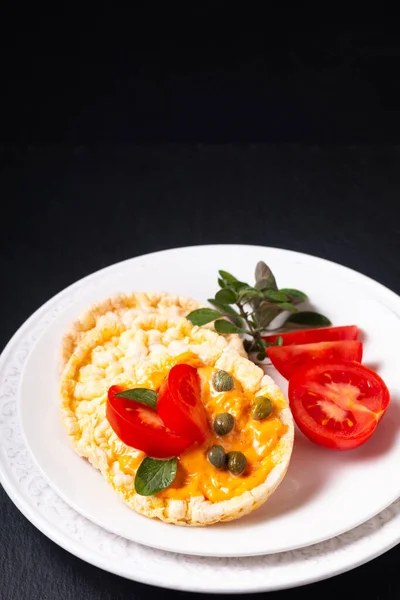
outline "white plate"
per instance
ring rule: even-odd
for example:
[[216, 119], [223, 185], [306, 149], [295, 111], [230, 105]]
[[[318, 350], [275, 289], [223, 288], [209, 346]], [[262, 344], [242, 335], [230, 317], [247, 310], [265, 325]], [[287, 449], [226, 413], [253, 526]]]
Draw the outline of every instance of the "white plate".
[[[400, 479], [392, 476], [400, 463], [398, 363], [396, 342], [400, 337], [400, 320], [394, 310], [400, 310], [399, 299], [393, 294], [382, 302], [382, 287], [340, 266], [316, 258], [276, 249], [240, 246], [208, 246], [167, 251], [137, 258], [96, 273], [82, 282], [79, 301], [72, 301], [72, 291], [64, 293], [72, 302], [44, 331], [27, 360], [20, 387], [20, 414], [26, 442], [46, 479], [62, 498], [79, 513], [108, 530], [138, 543], [177, 553], [232, 557], [274, 553], [299, 548], [332, 538], [361, 524], [380, 512], [400, 496]], [[160, 289], [187, 295], [204, 300], [215, 292], [216, 269], [224, 268], [246, 281], [252, 280], [254, 267], [259, 258], [270, 264], [282, 287], [296, 287], [307, 291], [318, 310], [328, 315], [335, 324], [358, 324], [366, 333], [364, 357], [366, 363], [378, 366], [392, 393], [391, 405], [377, 431], [369, 442], [354, 452], [340, 453], [318, 447], [298, 433], [288, 474], [279, 489], [263, 507], [241, 520], [205, 528], [180, 528], [140, 516], [127, 507], [117, 496], [99, 473], [72, 451], [59, 417], [57, 364], [61, 336], [67, 324], [79, 315], [88, 304], [118, 291]]]
[[[10, 341], [0, 359], [0, 476], [2, 484], [11, 498], [27, 518], [46, 535], [61, 546], [86, 561], [113, 573], [145, 583], [182, 590], [204, 592], [238, 593], [270, 591], [311, 583], [347, 571], [385, 552], [400, 541], [400, 500], [372, 519], [338, 538], [300, 550], [260, 557], [221, 559], [179, 555], [147, 548], [112, 534], [81, 516], [60, 499], [42, 477], [32, 460], [23, 438], [17, 412], [17, 392], [21, 379], [21, 374], [28, 356], [41, 334], [74, 303], [85, 305], [89, 287], [93, 291], [97, 283], [110, 272], [106, 269], [75, 284], [56, 296], [31, 316]], [[399, 298], [392, 292], [369, 279], [348, 269], [299, 254], [279, 251], [280, 256], [287, 255], [292, 261], [317, 265], [321, 263], [345, 280], [353, 280], [368, 295], [375, 294], [390, 310], [398, 311]], [[129, 261], [118, 265], [118, 271], [129, 273]], [[257, 249], [268, 254], [277, 252], [267, 249]], [[366, 494], [374, 488], [372, 484]], [[397, 467], [392, 474], [397, 475]]]

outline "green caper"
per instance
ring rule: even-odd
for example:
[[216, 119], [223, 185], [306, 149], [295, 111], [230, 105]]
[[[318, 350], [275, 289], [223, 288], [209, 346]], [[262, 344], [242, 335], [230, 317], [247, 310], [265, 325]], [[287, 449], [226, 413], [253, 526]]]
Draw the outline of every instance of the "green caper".
[[228, 469], [232, 475], [241, 475], [246, 468], [247, 464], [247, 460], [244, 454], [240, 452], [236, 451], [232, 451], [227, 454], [227, 461]]
[[215, 417], [213, 425], [214, 430], [219, 436], [223, 436], [228, 434], [233, 429], [234, 425], [234, 417], [229, 413], [220, 413]]
[[262, 420], [266, 418], [271, 415], [273, 408], [271, 400], [269, 398], [260, 396], [256, 398], [251, 408], [251, 415], [253, 419], [258, 420]]
[[212, 380], [215, 390], [220, 392], [232, 390], [234, 386], [234, 382], [233, 378], [230, 374], [223, 370], [218, 370], [213, 376], [213, 380]]
[[218, 469], [224, 469], [226, 466], [226, 460], [227, 456], [224, 449], [221, 445], [214, 445], [209, 449], [207, 453], [207, 457], [209, 461], [212, 465]]

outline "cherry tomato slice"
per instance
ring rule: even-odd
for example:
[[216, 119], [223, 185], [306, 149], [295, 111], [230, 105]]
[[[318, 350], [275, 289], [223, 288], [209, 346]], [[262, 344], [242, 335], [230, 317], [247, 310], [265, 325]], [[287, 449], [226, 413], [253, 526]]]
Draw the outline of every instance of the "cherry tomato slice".
[[289, 382], [289, 399], [293, 417], [300, 430], [312, 441], [322, 446], [342, 450], [352, 449], [361, 445], [371, 437], [388, 406], [390, 399], [389, 391], [379, 375], [370, 369], [356, 362], [340, 361], [331, 363], [319, 362], [308, 363], [295, 371]]
[[196, 368], [190, 365], [184, 364], [178, 364], [173, 367], [164, 381], [159, 391], [157, 403], [157, 411], [166, 426], [177, 434], [201, 442], [205, 440], [209, 431], [206, 415], [201, 398], [201, 392], [200, 379]]
[[310, 361], [321, 360], [327, 362], [341, 360], [352, 360], [361, 362], [363, 349], [361, 342], [355, 341], [337, 341], [333, 342], [324, 342], [284, 346], [272, 346], [266, 349], [267, 354], [272, 363], [281, 375], [287, 379], [289, 379], [297, 368]]
[[152, 458], [166, 458], [178, 456], [193, 443], [191, 439], [183, 438], [168, 430], [160, 417], [155, 410], [144, 405], [115, 395], [124, 389], [119, 386], [111, 386], [108, 391], [108, 399], [106, 407], [106, 416], [112, 428], [119, 438], [127, 445], [142, 451]]
[[283, 345], [314, 343], [330, 341], [351, 340], [357, 340], [359, 331], [359, 328], [355, 325], [351, 325], [347, 326], [331, 327], [295, 331], [279, 334], [279, 333], [262, 337], [268, 342], [275, 342], [278, 337], [282, 337]]

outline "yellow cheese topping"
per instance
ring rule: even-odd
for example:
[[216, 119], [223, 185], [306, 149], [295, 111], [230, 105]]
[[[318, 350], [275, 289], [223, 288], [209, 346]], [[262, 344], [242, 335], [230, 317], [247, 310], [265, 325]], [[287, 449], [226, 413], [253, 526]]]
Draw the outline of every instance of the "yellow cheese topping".
[[[202, 445], [194, 444], [185, 451], [178, 459], [178, 469], [176, 479], [168, 488], [156, 495], [161, 498], [186, 499], [193, 497], [203, 496], [212, 502], [219, 502], [237, 496], [262, 484], [279, 459], [274, 454], [274, 450], [282, 436], [287, 432], [287, 426], [276, 416], [284, 406], [272, 397], [273, 409], [271, 416], [261, 421], [251, 419], [250, 410], [255, 396], [244, 391], [240, 383], [236, 379], [233, 390], [226, 392], [217, 392], [212, 385], [212, 376], [217, 369], [201, 366], [200, 360], [189, 352], [173, 359], [173, 364], [186, 363], [197, 367], [202, 382], [202, 399], [207, 415], [210, 428], [209, 438]], [[248, 461], [245, 472], [240, 476], [231, 475], [228, 470], [220, 470], [211, 465], [207, 458], [207, 450], [215, 444], [222, 445], [226, 452], [239, 451], [243, 453]], [[235, 417], [235, 426], [227, 436], [217, 436], [211, 426], [217, 414], [228, 412]], [[120, 455], [118, 459], [120, 468], [123, 473], [134, 475], [143, 457], [134, 457], [127, 455]], [[173, 365], [169, 363], [164, 371], [153, 375], [152, 380], [147, 383], [156, 390]]]

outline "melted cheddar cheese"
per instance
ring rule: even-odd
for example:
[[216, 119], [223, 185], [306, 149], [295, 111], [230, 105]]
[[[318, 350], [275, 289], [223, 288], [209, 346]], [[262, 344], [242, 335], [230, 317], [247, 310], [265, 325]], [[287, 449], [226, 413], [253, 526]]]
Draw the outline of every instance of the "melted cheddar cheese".
[[[287, 428], [276, 415], [283, 406], [273, 399], [274, 411], [266, 420], [258, 421], [251, 418], [250, 411], [255, 396], [245, 391], [236, 379], [233, 390], [226, 392], [217, 392], [212, 385], [212, 378], [216, 368], [202, 366], [197, 356], [186, 353], [171, 359], [162, 371], [153, 374], [147, 385], [157, 389], [173, 365], [184, 362], [197, 367], [201, 379], [202, 397], [210, 428], [210, 436], [203, 445], [194, 444], [179, 457], [177, 475], [174, 482], [168, 488], [156, 495], [160, 498], [186, 499], [192, 497], [203, 496], [212, 502], [219, 502], [239, 495], [258, 486], [265, 481], [268, 475], [275, 465], [273, 452], [280, 439], [286, 433]], [[214, 444], [222, 445], [225, 451], [241, 451], [247, 458], [247, 467], [243, 475], [239, 477], [230, 474], [228, 470], [220, 470], [211, 465], [207, 458], [207, 451]], [[226, 436], [217, 436], [212, 427], [215, 416], [226, 411], [235, 417], [234, 429]], [[134, 475], [144, 455], [136, 457], [123, 455], [118, 458], [120, 468], [123, 473]]]

